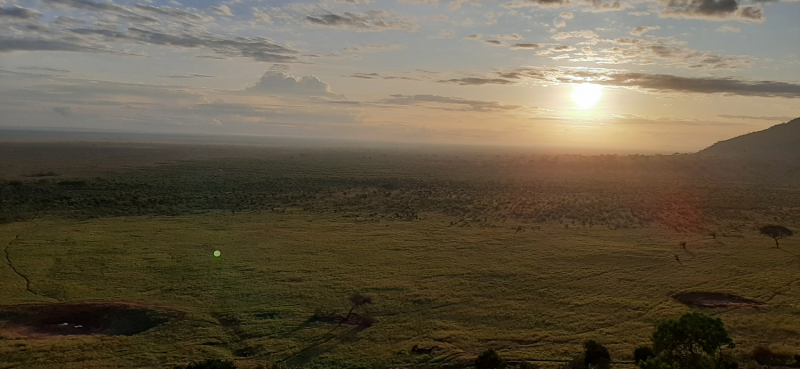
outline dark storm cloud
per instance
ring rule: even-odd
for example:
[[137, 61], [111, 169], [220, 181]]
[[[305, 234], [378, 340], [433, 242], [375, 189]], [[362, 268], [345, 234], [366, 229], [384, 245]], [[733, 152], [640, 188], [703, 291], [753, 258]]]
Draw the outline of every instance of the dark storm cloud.
[[338, 28], [357, 31], [376, 31], [399, 30], [414, 32], [420, 27], [416, 24], [402, 19], [400, 15], [394, 12], [379, 10], [371, 10], [364, 13], [353, 13], [347, 12], [340, 14], [331, 13], [319, 15], [309, 15], [305, 17], [306, 21], [316, 26]]
[[10, 7], [0, 7], [0, 18], [11, 18], [21, 20], [30, 20], [37, 19], [43, 15], [35, 10], [19, 7], [20, 6], [12, 6]]

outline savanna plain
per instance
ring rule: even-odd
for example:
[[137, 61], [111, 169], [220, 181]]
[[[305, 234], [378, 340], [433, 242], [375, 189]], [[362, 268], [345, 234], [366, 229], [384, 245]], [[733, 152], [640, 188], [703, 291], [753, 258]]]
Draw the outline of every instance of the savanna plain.
[[[275, 364], [291, 367], [391, 368], [466, 367], [481, 352], [491, 347], [508, 360], [528, 360], [550, 368], [570, 359], [585, 340], [595, 340], [609, 348], [616, 366], [632, 368], [633, 348], [648, 343], [655, 322], [696, 310], [721, 319], [737, 346], [733, 351], [748, 366], [747, 356], [758, 346], [795, 354], [800, 344], [800, 236], [775, 241], [758, 233], [759, 226], [776, 223], [795, 230], [800, 226], [800, 165], [797, 161], [745, 160], [698, 154], [654, 155], [541, 155], [520, 150], [409, 148], [397, 149], [116, 143], [112, 142], [33, 143], [11, 142], [0, 147], [0, 244], [3, 261], [0, 270], [0, 368], [168, 368], [195, 360], [226, 359], [245, 369]], [[676, 299], [694, 291], [694, 296], [736, 296], [741, 299], [705, 304]], [[355, 306], [347, 298], [357, 294], [370, 297], [372, 303]]]

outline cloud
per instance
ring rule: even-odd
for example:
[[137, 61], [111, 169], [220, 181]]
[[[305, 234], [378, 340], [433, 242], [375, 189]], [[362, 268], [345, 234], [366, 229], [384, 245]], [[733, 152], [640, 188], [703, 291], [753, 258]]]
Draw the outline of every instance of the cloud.
[[662, 28], [659, 26], [639, 26], [641, 27], [637, 27], [630, 32], [631, 35], [640, 36], [643, 34], [652, 30], [658, 30]]
[[561, 12], [559, 16], [565, 19], [572, 19], [574, 18], [574, 14], [571, 12]]
[[41, 17], [42, 14], [34, 10], [20, 7], [18, 6], [13, 6], [9, 7], [0, 7], [0, 19], [5, 18], [9, 18], [19, 20], [35, 20]]
[[70, 73], [73, 71], [63, 69], [59, 69], [46, 67], [24, 66], [22, 67], [17, 67], [18, 69], [27, 70], [43, 71], [47, 72], [62, 73]]
[[739, 28], [728, 25], [724, 25], [717, 29], [716, 28], [716, 32], [732, 32], [737, 33], [741, 32], [741, 29]]
[[729, 119], [755, 120], [779, 121], [787, 122], [795, 118], [794, 117], [784, 116], [759, 116], [737, 115], [730, 115], [722, 114], [717, 116], [719, 117]]
[[282, 72], [276, 71], [267, 71], [255, 85], [245, 90], [248, 92], [263, 93], [279, 95], [301, 96], [308, 97], [326, 97], [330, 98], [343, 99], [344, 95], [338, 95], [331, 92], [330, 87], [327, 83], [320, 81], [317, 77], [310, 75], [299, 78], [294, 77]]
[[101, 36], [95, 41], [105, 41], [113, 44], [122, 41], [160, 46], [168, 46], [182, 48], [205, 48], [210, 49], [220, 57], [241, 57], [250, 58], [257, 61], [279, 63], [300, 62], [297, 51], [284, 46], [277, 45], [269, 39], [261, 38], [250, 38], [242, 37], [228, 38], [208, 33], [190, 33], [186, 32], [168, 33], [156, 30], [149, 30], [130, 27], [127, 32], [93, 28], [76, 28], [68, 30], [76, 35], [91, 36]]
[[594, 31], [588, 30], [576, 30], [578, 31], [565, 32], [561, 32], [556, 34], [551, 37], [556, 40], [561, 40], [571, 38], [576, 38], [595, 39], [599, 37]]
[[421, 81], [422, 79], [412, 77], [404, 76], [384, 76], [377, 73], [355, 73], [346, 77], [361, 79], [374, 80], [372, 79], [395, 80], [402, 80]]
[[476, 86], [494, 84], [505, 85], [509, 85], [516, 84], [516, 82], [504, 79], [494, 78], [463, 77], [465, 78], [457, 78], [455, 79], [441, 80], [437, 82], [444, 83], [451, 83], [460, 85], [465, 86]]
[[524, 38], [520, 35], [516, 33], [512, 33], [514, 34], [508, 34], [492, 35], [491, 37], [496, 39], [505, 40], [524, 40]]
[[309, 15], [304, 18], [314, 26], [337, 28], [355, 31], [370, 32], [375, 32], [393, 30], [399, 30], [412, 32], [416, 32], [419, 27], [417, 24], [404, 20], [402, 16], [392, 11], [378, 10], [370, 10], [364, 13], [353, 13], [347, 12], [340, 14], [331, 13], [320, 15]]
[[53, 111], [58, 114], [65, 117], [71, 116], [73, 112], [71, 108], [72, 107], [53, 107], [52, 110]]
[[537, 49], [541, 47], [541, 45], [540, 44], [528, 43], [518, 43], [511, 45], [510, 49], [514, 50], [529, 49]]
[[468, 36], [464, 37], [464, 39], [471, 40], [478, 40], [482, 38], [482, 35], [480, 34], [471, 34]]
[[682, 77], [673, 75], [638, 73], [607, 69], [569, 68], [522, 67], [508, 72], [494, 72], [500, 78], [484, 77], [469, 77], [437, 81], [441, 83], [455, 83], [461, 85], [483, 85], [487, 84], [508, 85], [518, 84], [527, 81], [534, 81], [544, 84], [583, 83], [588, 82], [613, 87], [622, 87], [652, 93], [720, 94], [730, 96], [776, 97], [791, 98], [800, 98], [800, 84], [775, 81], [767, 81], [750, 80], [733, 77]]
[[159, 77], [176, 79], [180, 79], [199, 78], [213, 78], [214, 76], [202, 74], [190, 73], [185, 73], [187, 74], [173, 75], [163, 75]]
[[404, 45], [396, 44], [374, 45], [375, 44], [360, 44], [344, 48], [344, 50], [352, 52], [376, 52], [396, 50], [404, 49], [405, 47]]
[[[440, 109], [444, 110], [459, 111], [484, 112], [497, 111], [505, 111], [518, 109], [523, 107], [516, 105], [504, 105], [494, 101], [489, 101], [471, 100], [454, 97], [448, 97], [433, 95], [415, 95], [411, 96], [405, 95], [391, 95], [391, 98], [383, 99], [378, 103], [394, 105], [422, 105]], [[443, 106], [453, 105], [458, 106], [458, 108], [446, 107], [440, 107]]]
[[763, 22], [765, 19], [763, 13], [763, 8], [751, 6], [740, 7], [738, 0], [670, 0], [667, 4], [667, 8], [660, 13], [660, 17], [684, 18], [720, 21], [731, 19], [748, 22]]
[[69, 17], [61, 16], [57, 16], [53, 22], [53, 24], [57, 25], [68, 26], [75, 26], [84, 24], [85, 22], [81, 20], [76, 19]]
[[222, 15], [228, 16], [232, 16], [234, 15], [231, 10], [228, 6], [223, 4], [218, 7], [210, 7], [209, 9], [213, 12]]
[[52, 7], [63, 9], [77, 9], [107, 12], [112, 12], [125, 13], [130, 11], [124, 7], [116, 5], [112, 3], [102, 3], [89, 0], [43, 0], [43, 3]]
[[525, 7], [536, 6], [545, 8], [554, 7], [558, 7], [563, 6], [569, 4], [569, 0], [515, 0], [511, 2], [503, 3], [502, 6], [508, 8], [520, 8]]

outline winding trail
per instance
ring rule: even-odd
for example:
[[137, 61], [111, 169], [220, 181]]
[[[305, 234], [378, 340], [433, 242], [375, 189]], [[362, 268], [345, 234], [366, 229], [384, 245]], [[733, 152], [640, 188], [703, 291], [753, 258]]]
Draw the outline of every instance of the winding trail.
[[17, 241], [18, 241], [22, 233], [18, 233], [13, 240], [9, 241], [6, 245], [4, 249], [5, 262], [13, 271], [17, 275], [25, 280], [26, 284], [26, 291], [31, 294], [35, 296], [52, 300], [53, 298], [40, 294], [36, 292], [31, 289], [31, 282], [29, 278], [18, 270], [11, 261], [9, 253], [9, 248]]

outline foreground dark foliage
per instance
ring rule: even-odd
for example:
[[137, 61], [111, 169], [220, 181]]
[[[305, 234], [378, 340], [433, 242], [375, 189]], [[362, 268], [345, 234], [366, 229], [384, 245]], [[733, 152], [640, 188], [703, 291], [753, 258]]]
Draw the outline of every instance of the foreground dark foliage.
[[501, 369], [505, 367], [505, 363], [500, 357], [494, 349], [488, 349], [477, 357], [475, 364], [476, 369]]
[[[639, 360], [637, 364], [643, 369], [694, 369], [735, 368], [739, 365], [723, 352], [723, 348], [733, 348], [734, 344], [720, 319], [709, 317], [701, 313], [695, 312], [685, 314], [678, 319], [664, 320], [657, 323], [652, 338], [654, 355], [643, 361]], [[642, 357], [645, 350], [640, 348]]]
[[217, 359], [211, 359], [200, 362], [194, 362], [189, 364], [185, 366], [175, 366], [174, 369], [236, 369], [237, 367], [233, 362], [229, 361], [224, 361]]

